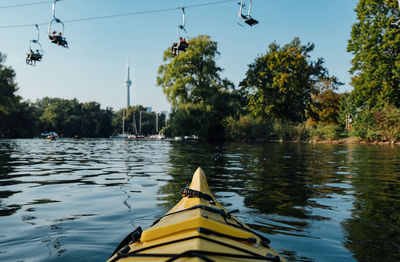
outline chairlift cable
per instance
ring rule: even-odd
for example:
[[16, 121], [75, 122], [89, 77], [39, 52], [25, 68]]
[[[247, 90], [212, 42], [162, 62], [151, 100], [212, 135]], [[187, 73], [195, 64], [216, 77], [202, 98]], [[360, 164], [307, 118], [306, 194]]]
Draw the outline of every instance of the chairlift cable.
[[20, 4], [16, 4], [10, 5], [0, 6], [0, 9], [12, 8], [19, 7], [30, 6], [46, 4], [50, 3], [50, 1], [42, 1], [40, 2], [24, 3]]
[[[133, 16], [147, 14], [160, 13], [178, 10], [180, 10], [183, 8], [182, 6], [180, 7], [157, 9], [144, 11], [140, 11], [125, 13], [110, 15], [92, 17], [72, 19], [62, 21], [65, 23], [68, 23], [88, 21], [105, 19], [121, 17], [128, 16]], [[222, 0], [222, 1], [202, 3], [203, 4], [189, 5], [184, 7], [186, 9], [193, 8], [195, 8], [220, 4], [237, 1], [238, 0]], [[9, 25], [0, 26], [0, 29], [6, 29], [17, 28], [28, 27], [32, 26], [32, 23], [29, 24]], [[41, 25], [46, 25], [49, 23], [36, 23], [40, 26]], [[57, 0], [60, 1], [62, 0]]]
[[[31, 6], [47, 4], [53, 2], [50, 0], [46, 0], [48, 1], [40, 1], [28, 3], [24, 3], [18, 4], [8, 5], [0, 6], [0, 9], [15, 8], [20, 7]], [[60, 1], [65, 1], [63, 0], [57, 0]]]

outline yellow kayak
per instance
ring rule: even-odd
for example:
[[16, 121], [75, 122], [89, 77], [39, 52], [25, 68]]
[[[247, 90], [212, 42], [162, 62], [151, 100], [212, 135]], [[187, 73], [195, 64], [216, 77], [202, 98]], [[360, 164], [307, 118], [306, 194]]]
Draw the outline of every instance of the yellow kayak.
[[182, 199], [166, 214], [154, 222], [150, 228], [144, 231], [139, 227], [124, 239], [114, 252], [108, 262], [143, 261], [268, 261], [287, 261], [269, 246], [270, 240], [255, 232], [232, 215], [236, 210], [229, 212], [218, 203], [210, 190], [203, 170], [199, 167], [194, 174], [189, 188], [185, 188], [182, 192]]

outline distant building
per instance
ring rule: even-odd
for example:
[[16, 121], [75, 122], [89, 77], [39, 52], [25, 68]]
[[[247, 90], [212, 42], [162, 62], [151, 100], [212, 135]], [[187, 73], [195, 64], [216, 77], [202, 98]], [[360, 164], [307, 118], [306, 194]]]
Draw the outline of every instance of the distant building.
[[152, 107], [147, 107], [145, 108], [147, 113], [151, 113], [152, 111]]

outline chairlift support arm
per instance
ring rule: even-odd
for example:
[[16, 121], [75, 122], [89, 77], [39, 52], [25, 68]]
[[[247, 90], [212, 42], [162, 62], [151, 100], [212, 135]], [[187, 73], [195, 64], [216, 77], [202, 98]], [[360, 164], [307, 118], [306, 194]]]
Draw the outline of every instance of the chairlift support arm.
[[185, 8], [183, 7], [181, 8], [182, 12], [182, 24], [178, 26], [177, 30], [178, 38], [182, 37], [181, 36], [182, 31], [185, 35], [184, 38], [187, 39], [188, 37], [187, 30], [186, 32], [185, 25], [186, 20], [185, 17]]
[[[244, 8], [246, 4], [245, 5], [244, 0], [241, 0], [240, 4], [239, 15], [241, 17], [245, 16], [244, 15], [243, 12], [243, 8]], [[248, 0], [248, 3], [247, 16], [250, 17], [252, 4], [252, 0]], [[400, 1], [400, 0], [397, 0], [399, 1]]]
[[181, 27], [183, 27], [184, 29], [185, 25], [185, 11], [184, 7], [180, 8], [182, 9], [182, 14], [183, 12], [182, 17], [182, 22], [183, 20]]
[[52, 24], [53, 22], [60, 23], [62, 27], [62, 29], [61, 33], [64, 34], [64, 23], [59, 19], [55, 16], [55, 11], [56, 7], [55, 6], [57, 1], [61, 1], [59, 0], [53, 0], [52, 9], [52, 14], [53, 18], [51, 22], [49, 23], [48, 32], [49, 36], [51, 33]]
[[57, 20], [57, 18], [55, 16], [55, 5], [58, 0], [53, 0], [52, 9], [52, 14], [53, 18]]
[[35, 25], [37, 32], [37, 37], [36, 42], [39, 42], [40, 36], [39, 28], [38, 24], [35, 24]]

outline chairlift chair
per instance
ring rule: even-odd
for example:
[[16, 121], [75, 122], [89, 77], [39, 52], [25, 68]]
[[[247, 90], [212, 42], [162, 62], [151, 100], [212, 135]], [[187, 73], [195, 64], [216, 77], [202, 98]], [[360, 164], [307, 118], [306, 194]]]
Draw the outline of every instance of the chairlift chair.
[[[53, 19], [50, 21], [48, 29], [48, 36], [50, 40], [50, 42], [64, 47], [67, 48], [68, 48], [68, 44], [65, 37], [64, 36], [64, 28], [65, 30], [64, 24], [61, 20], [55, 17], [55, 5], [58, 0], [54, 0], [53, 2], [52, 11]], [[61, 25], [61, 29], [58, 33], [53, 29], [55, 24], [59, 24]]]
[[255, 25], [259, 23], [258, 21], [251, 17], [250, 12], [251, 14], [252, 0], [248, 0], [248, 6], [247, 13], [246, 15], [244, 8], [245, 10], [246, 2], [245, 4], [244, 0], [241, 0], [240, 5], [239, 14], [239, 18], [243, 20], [245, 23], [251, 26]]
[[188, 49], [188, 44], [187, 39], [188, 41], [188, 35], [186, 30], [183, 25], [179, 26], [178, 26], [177, 30], [178, 34], [178, 40], [179, 38], [178, 46], [177, 46], [179, 51], [186, 51], [187, 47]]
[[29, 42], [29, 50], [27, 54], [26, 60], [26, 64], [32, 65], [35, 66], [36, 64], [36, 62], [40, 62], [42, 60], [43, 54], [44, 53], [41, 45], [39, 41], [39, 30], [38, 25], [35, 25], [35, 26], [37, 30], [37, 39], [31, 40]]
[[176, 56], [180, 55], [178, 54], [183, 51], [184, 53], [188, 47], [188, 34], [185, 27], [185, 11], [183, 7], [182, 6], [183, 18], [183, 23], [177, 27], [178, 42], [174, 43], [172, 46], [171, 51], [172, 55]]

